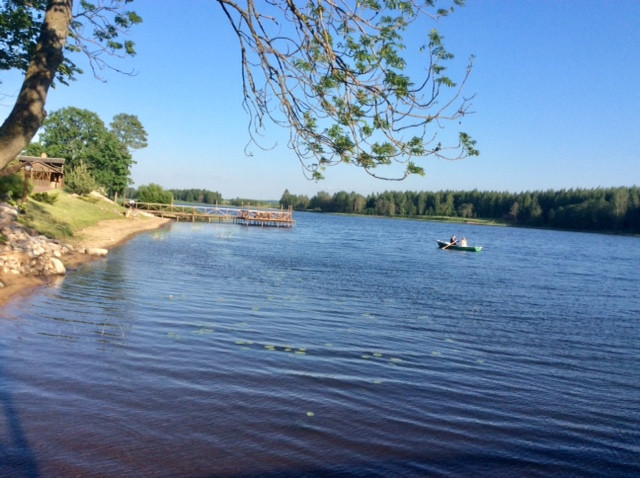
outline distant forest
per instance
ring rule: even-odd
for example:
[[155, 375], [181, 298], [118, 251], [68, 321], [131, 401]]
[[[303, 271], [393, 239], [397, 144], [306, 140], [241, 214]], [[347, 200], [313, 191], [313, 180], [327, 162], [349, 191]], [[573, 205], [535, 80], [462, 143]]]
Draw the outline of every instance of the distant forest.
[[222, 203], [222, 197], [220, 193], [202, 189], [170, 189], [169, 191], [172, 193], [174, 200], [190, 203], [196, 203], [211, 204]]
[[412, 192], [408, 191], [394, 192], [390, 191], [363, 196], [354, 192], [348, 193], [343, 191], [332, 194], [321, 192], [311, 198], [291, 194], [286, 189], [280, 200], [280, 205], [286, 207], [292, 206], [296, 210], [309, 210], [321, 212], [346, 213], [398, 217], [443, 217], [490, 220], [517, 226], [634, 234], [640, 234], [640, 187], [628, 187], [524, 192], [520, 193], [469, 191]]
[[[234, 206], [246, 206], [251, 205], [265, 207], [272, 207], [279, 206], [277, 200], [259, 200], [244, 198], [223, 199], [219, 192], [202, 189], [170, 189], [169, 192], [173, 195], [173, 200], [185, 203], [222, 204]], [[135, 191], [130, 194], [135, 197]]]

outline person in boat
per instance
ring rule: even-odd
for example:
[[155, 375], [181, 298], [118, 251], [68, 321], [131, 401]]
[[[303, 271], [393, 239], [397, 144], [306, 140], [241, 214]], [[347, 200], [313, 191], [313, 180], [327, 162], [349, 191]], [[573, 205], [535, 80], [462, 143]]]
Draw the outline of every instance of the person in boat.
[[457, 245], [458, 241], [456, 235], [452, 235], [450, 239], [449, 245]]
[[466, 237], [463, 237], [460, 242], [460, 245], [463, 246], [468, 246]]

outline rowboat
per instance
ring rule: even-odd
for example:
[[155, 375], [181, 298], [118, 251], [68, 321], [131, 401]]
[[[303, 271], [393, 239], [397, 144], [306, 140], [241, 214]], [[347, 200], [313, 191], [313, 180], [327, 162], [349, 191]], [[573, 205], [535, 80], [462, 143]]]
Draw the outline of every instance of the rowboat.
[[482, 251], [483, 247], [481, 246], [468, 246], [454, 245], [450, 245], [450, 243], [446, 241], [436, 240], [438, 247], [442, 249], [463, 251], [478, 252]]

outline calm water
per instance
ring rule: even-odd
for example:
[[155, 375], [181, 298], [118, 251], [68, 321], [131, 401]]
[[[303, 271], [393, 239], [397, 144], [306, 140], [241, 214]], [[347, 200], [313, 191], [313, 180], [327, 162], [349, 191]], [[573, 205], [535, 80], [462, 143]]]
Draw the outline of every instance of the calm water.
[[[0, 318], [0, 476], [191, 476], [195, 477], [360, 476], [640, 476], [640, 242], [637, 238], [297, 213], [298, 226], [289, 231], [213, 224], [173, 224], [172, 229], [141, 235], [103, 260], [81, 267], [57, 285], [6, 306]], [[456, 233], [486, 247], [482, 254], [437, 250], [435, 240]]]

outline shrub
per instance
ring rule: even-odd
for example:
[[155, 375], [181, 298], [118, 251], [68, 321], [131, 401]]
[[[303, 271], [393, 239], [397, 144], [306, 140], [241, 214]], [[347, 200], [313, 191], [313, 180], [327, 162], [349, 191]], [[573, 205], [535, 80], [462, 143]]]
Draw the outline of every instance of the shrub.
[[38, 202], [43, 202], [52, 205], [56, 202], [58, 198], [58, 194], [54, 194], [50, 195], [45, 192], [41, 192], [39, 193], [35, 193], [31, 195], [32, 199]]
[[65, 188], [67, 191], [81, 195], [86, 195], [99, 188], [98, 185], [94, 178], [91, 174], [88, 167], [84, 162], [80, 162], [78, 165], [67, 173], [65, 179]]
[[22, 175], [18, 174], [11, 174], [4, 176], [0, 176], [0, 200], [4, 200], [5, 198], [11, 200], [19, 200], [22, 196], [24, 180]]
[[146, 186], [141, 186], [138, 190], [138, 194], [137, 198], [139, 202], [154, 203], [167, 204], [171, 204], [173, 200], [173, 195], [171, 192], [164, 189], [160, 186], [152, 183]]

